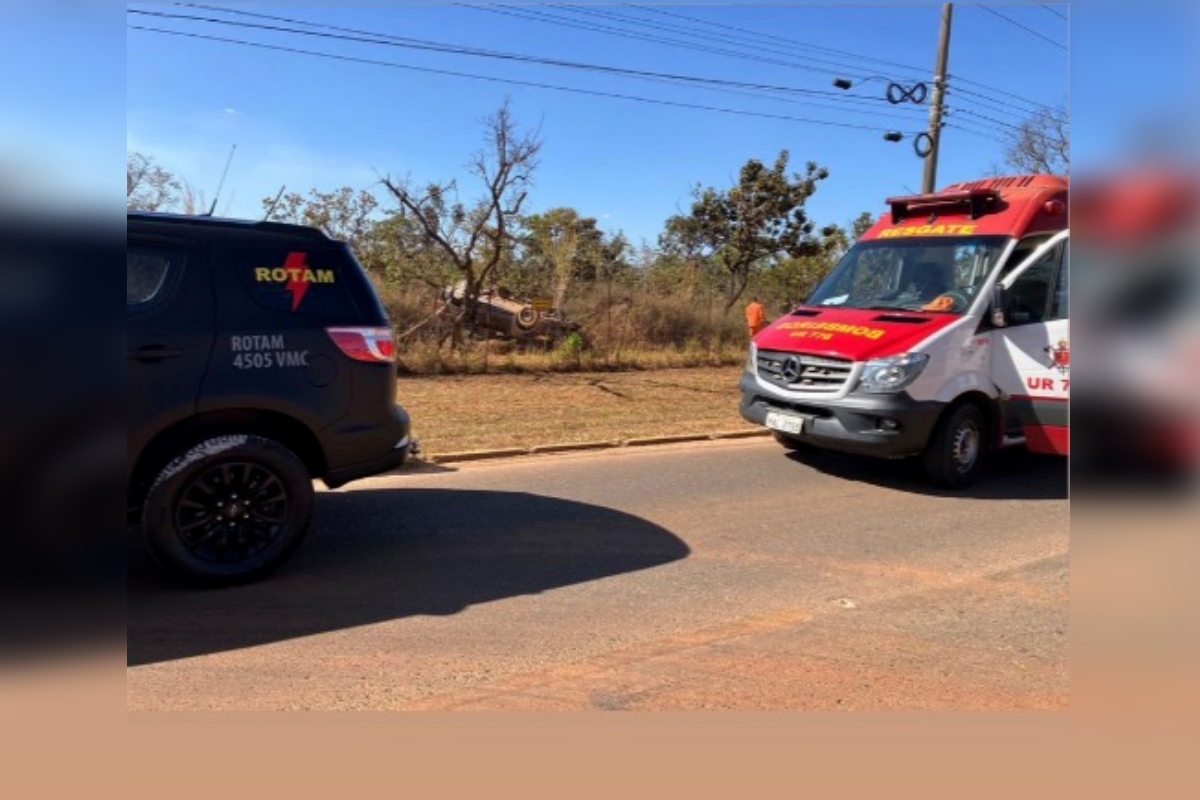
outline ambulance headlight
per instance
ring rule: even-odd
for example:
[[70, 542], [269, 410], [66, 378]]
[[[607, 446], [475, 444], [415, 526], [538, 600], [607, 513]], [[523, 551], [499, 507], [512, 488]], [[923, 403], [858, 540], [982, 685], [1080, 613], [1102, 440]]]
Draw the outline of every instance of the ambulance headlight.
[[859, 385], [861, 391], [872, 393], [892, 393], [900, 391], [913, 382], [921, 373], [929, 361], [929, 355], [920, 353], [910, 353], [902, 355], [889, 357], [868, 362], [865, 367]]

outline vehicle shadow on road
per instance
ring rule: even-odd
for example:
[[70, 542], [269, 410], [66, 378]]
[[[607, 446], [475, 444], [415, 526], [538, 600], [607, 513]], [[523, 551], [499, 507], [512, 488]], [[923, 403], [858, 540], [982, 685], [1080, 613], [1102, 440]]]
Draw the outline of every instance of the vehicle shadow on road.
[[809, 447], [787, 453], [788, 459], [841, 479], [861, 482], [895, 490], [931, 496], [980, 499], [1054, 500], [1068, 498], [1069, 477], [1067, 460], [1063, 457], [1036, 455], [1016, 448], [990, 453], [984, 474], [975, 485], [962, 490], [941, 489], [926, 481], [919, 459], [888, 460], [857, 456]]
[[209, 591], [182, 589], [158, 575], [141, 546], [132, 547], [129, 561], [127, 663], [132, 666], [225, 651], [418, 615], [449, 615], [480, 603], [531, 594], [662, 565], [687, 557], [690, 549], [671, 532], [632, 515], [592, 505], [524, 493], [417, 489], [351, 491], [319, 494], [313, 533], [293, 560], [265, 581], [241, 587]]

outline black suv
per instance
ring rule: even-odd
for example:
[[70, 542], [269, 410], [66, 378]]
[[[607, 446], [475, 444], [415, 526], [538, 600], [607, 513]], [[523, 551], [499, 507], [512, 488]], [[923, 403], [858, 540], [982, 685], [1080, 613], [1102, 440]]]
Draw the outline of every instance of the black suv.
[[128, 505], [156, 562], [170, 574], [192, 583], [223, 585], [258, 578], [284, 562], [309, 529], [316, 477], [332, 488], [400, 466], [410, 447], [408, 415], [395, 402], [396, 380], [391, 326], [371, 284], [348, 247], [311, 227], [161, 214], [127, 214], [127, 337]]

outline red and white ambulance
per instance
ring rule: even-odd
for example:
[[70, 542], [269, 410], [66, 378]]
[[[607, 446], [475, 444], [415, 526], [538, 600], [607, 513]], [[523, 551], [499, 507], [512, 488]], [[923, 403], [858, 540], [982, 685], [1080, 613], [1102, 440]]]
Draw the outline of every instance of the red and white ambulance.
[[887, 199], [890, 210], [857, 242], [808, 300], [755, 336], [741, 383], [743, 418], [772, 429], [778, 441], [791, 448], [809, 445], [880, 457], [922, 456], [926, 474], [937, 484], [959, 489], [977, 479], [988, 449], [1021, 444], [1036, 452], [1068, 454], [1069, 345], [1068, 322], [1069, 280], [1068, 180], [1048, 175], [998, 178], [953, 185], [937, 193]]

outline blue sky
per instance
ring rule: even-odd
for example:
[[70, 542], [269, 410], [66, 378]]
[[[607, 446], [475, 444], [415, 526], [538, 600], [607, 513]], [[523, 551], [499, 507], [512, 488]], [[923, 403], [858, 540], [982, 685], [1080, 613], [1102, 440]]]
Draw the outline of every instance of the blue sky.
[[1139, 138], [1147, 129], [1178, 140], [1180, 155], [1194, 159], [1198, 116], [1196, 79], [1200, 72], [1200, 50], [1195, 39], [1200, 32], [1200, 9], [1193, 3], [1174, 1], [1145, 4], [1117, 3], [1089, 3], [1072, 10], [1071, 26], [1072, 68], [1071, 102], [1072, 118], [1072, 170], [1077, 174], [1090, 173], [1129, 159]]
[[[453, 6], [224, 6], [414, 39], [637, 70], [835, 93], [765, 97], [740, 87], [707, 88], [614, 75], [129, 14], [127, 22], [415, 66], [835, 123], [866, 129], [706, 111], [368, 65], [130, 30], [127, 39], [127, 147], [146, 153], [212, 196], [232, 144], [238, 147], [218, 208], [234, 216], [261, 214], [261, 200], [285, 184], [290, 191], [370, 186], [380, 173], [423, 181], [461, 177], [463, 163], [481, 145], [481, 120], [509, 95], [516, 118], [523, 126], [540, 126], [545, 145], [529, 210], [568, 205], [637, 241], [654, 241], [666, 217], [686, 209], [693, 184], [728, 186], [747, 158], [771, 159], [787, 148], [797, 166], [814, 159], [832, 173], [810, 204], [817, 221], [844, 223], [863, 210], [878, 210], [885, 195], [920, 189], [922, 164], [913, 153], [911, 138], [895, 145], [881, 139], [885, 129], [917, 133], [927, 125], [927, 108], [878, 102], [887, 84], [876, 79], [843, 94], [831, 86], [834, 76], [929, 79], [933, 66], [941, 6], [656, 6], [710, 25], [631, 7], [587, 7], [593, 14], [550, 7], [517, 7], [580, 24], [602, 25], [737, 52], [750, 59]], [[979, 8], [956, 5], [949, 67], [965, 92], [951, 96], [951, 127], [944, 141], [938, 184], [978, 177], [1003, 161], [997, 122], [1018, 122], [1031, 103], [1053, 104], [1068, 99], [1068, 51]], [[997, 7], [1004, 15], [1062, 45], [1068, 42], [1067, 6]], [[273, 25], [267, 20], [159, 5], [131, 7]], [[716, 40], [688, 37], [678, 26], [715, 35]]]
[[6, 77], [0, 86], [0, 200], [8, 185], [16, 185], [20, 200], [28, 202], [31, 190], [57, 205], [86, 199], [94, 208], [97, 198], [114, 216], [122, 211], [120, 200], [124, 154], [121, 146], [125, 131], [124, 86], [124, 14], [113, 5], [72, 3], [69, 13], [29, 0], [0, 4], [0, 73]]

